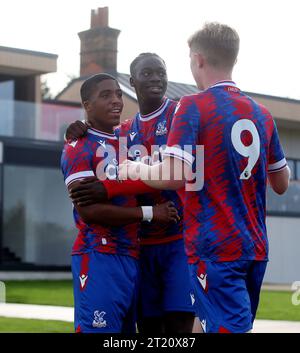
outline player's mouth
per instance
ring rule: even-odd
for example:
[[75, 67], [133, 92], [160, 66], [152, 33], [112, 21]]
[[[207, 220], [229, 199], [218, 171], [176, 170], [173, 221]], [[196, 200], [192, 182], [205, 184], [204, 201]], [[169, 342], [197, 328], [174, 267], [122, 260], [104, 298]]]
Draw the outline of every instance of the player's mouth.
[[148, 88], [151, 93], [160, 94], [161, 94], [163, 90], [162, 87], [158, 86], [151, 86]]
[[120, 107], [115, 107], [113, 108], [108, 112], [114, 115], [120, 115], [122, 111], [122, 108]]

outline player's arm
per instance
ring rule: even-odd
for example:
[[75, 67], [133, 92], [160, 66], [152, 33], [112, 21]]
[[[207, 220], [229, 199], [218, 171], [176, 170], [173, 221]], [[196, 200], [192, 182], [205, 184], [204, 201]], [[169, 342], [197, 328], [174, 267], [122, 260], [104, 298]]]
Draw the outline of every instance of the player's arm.
[[151, 166], [137, 162], [127, 161], [119, 167], [119, 179], [128, 177], [131, 179], [141, 179], [149, 186], [154, 188], [164, 190], [168, 189], [175, 190], [182, 188], [187, 180], [192, 181], [192, 167], [196, 156], [199, 126], [199, 114], [198, 109], [193, 100], [193, 97], [182, 97], [175, 111], [171, 126], [166, 148], [163, 153], [164, 158], [162, 163]]
[[[86, 223], [96, 223], [109, 226], [119, 226], [139, 222], [143, 220], [151, 220], [153, 215], [153, 220], [161, 222], [168, 222], [177, 219], [177, 211], [172, 204], [168, 203], [149, 208], [139, 207], [128, 207], [124, 208], [108, 204], [99, 204], [82, 207], [77, 204], [73, 204], [79, 214]], [[91, 160], [90, 155], [87, 154], [85, 142], [81, 139], [74, 145], [72, 144], [65, 144], [61, 159], [61, 165], [64, 176], [65, 183], [69, 192], [73, 186], [76, 186], [84, 177], [95, 176], [90, 164]], [[82, 158], [77, 157], [82, 153]]]
[[[147, 208], [141, 207], [123, 207], [112, 205], [107, 203], [101, 204], [99, 203], [87, 206], [80, 206], [74, 202], [74, 206], [85, 223], [90, 224], [99, 224], [107, 226], [122, 226], [143, 221], [152, 221], [167, 223], [172, 221], [176, 222], [178, 214], [176, 209], [170, 201], [153, 207], [147, 206]], [[71, 187], [76, 185], [80, 181], [75, 181], [67, 187], [70, 192]]]
[[290, 177], [290, 170], [287, 164], [284, 168], [276, 172], [269, 172], [268, 174], [268, 178], [270, 185], [272, 188], [277, 194], [281, 195], [286, 192], [287, 188], [288, 189]]
[[115, 180], [111, 180], [107, 179], [101, 182], [97, 177], [91, 177], [85, 178], [75, 185], [70, 186], [69, 195], [73, 202], [81, 206], [85, 206], [110, 200], [114, 197], [119, 196], [129, 196], [142, 194], [156, 192], [157, 190], [150, 187], [140, 180], [133, 181], [128, 179], [121, 182]]
[[289, 185], [290, 175], [290, 170], [287, 164], [287, 162], [280, 142], [278, 133], [276, 125], [273, 119], [273, 130], [272, 135], [269, 146], [268, 165], [268, 178], [270, 185], [275, 192], [280, 195], [284, 193], [287, 189]]
[[167, 190], [176, 190], [182, 188], [185, 184], [185, 175], [184, 171], [187, 165], [181, 160], [170, 156], [164, 158], [163, 162], [150, 166], [146, 164], [139, 162], [133, 162], [129, 160], [120, 165], [119, 171], [119, 175], [120, 179], [129, 178], [133, 180], [141, 179], [143, 183], [154, 189]]
[[[182, 180], [175, 180], [171, 177], [166, 180], [159, 181], [159, 180], [151, 181], [153, 180], [134, 180], [128, 179], [121, 182], [114, 180], [108, 180], [101, 181], [96, 177], [89, 177], [82, 180], [75, 185], [71, 185], [69, 191], [69, 195], [73, 202], [81, 206], [85, 206], [103, 202], [117, 196], [130, 196], [156, 192], [158, 188], [163, 190], [170, 189], [177, 189], [182, 187], [184, 183]], [[180, 161], [172, 160], [171, 165], [178, 170], [181, 169], [176, 165], [182, 162]], [[159, 169], [164, 169], [166, 164], [163, 162]]]

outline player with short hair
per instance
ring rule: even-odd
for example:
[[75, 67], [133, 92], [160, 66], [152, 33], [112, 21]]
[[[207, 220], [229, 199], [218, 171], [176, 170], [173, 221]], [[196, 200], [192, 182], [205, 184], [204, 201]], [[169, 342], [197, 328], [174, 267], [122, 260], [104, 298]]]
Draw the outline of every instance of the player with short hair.
[[[191, 299], [191, 287], [183, 241], [182, 204], [176, 192], [172, 191], [158, 191], [144, 186], [143, 192], [149, 192], [139, 196], [139, 204], [154, 205], [160, 202], [172, 201], [179, 213], [180, 221], [176, 224], [163, 225], [159, 223], [142, 224], [139, 233], [141, 241], [141, 252], [140, 261], [141, 277], [139, 303], [138, 327], [140, 333], [187, 333], [192, 332], [194, 317], [194, 311]], [[127, 136], [127, 145], [130, 157], [134, 160], [139, 160], [146, 157], [150, 164], [154, 164], [160, 161], [161, 147], [166, 144], [177, 102], [171, 100], [165, 97], [167, 86], [167, 79], [166, 66], [162, 58], [153, 53], [143, 53], [134, 59], [130, 66], [130, 83], [136, 92], [140, 110], [133, 119], [121, 125], [119, 134]], [[83, 205], [88, 198], [98, 202], [103, 194], [102, 184], [90, 178], [90, 183], [85, 181], [74, 190], [71, 196]], [[119, 185], [105, 181], [106, 187], [116, 195], [128, 193], [135, 194], [136, 184], [120, 183]], [[81, 136], [85, 126], [77, 121], [67, 129], [67, 137], [71, 139]]]
[[[201, 93], [183, 97], [179, 102], [172, 124], [162, 164], [150, 167], [145, 164], [128, 161], [120, 166], [119, 177], [147, 175], [148, 180], [144, 180], [148, 185], [161, 189], [178, 189], [185, 184], [189, 191], [182, 193], [185, 226], [184, 237], [195, 298], [195, 307], [205, 332], [232, 332], [241, 333], [251, 331], [259, 300], [259, 295], [268, 259], [268, 244], [266, 226], [266, 188], [268, 179], [275, 192], [281, 194], [285, 192], [289, 183], [289, 171], [273, 118], [267, 109], [242, 92], [232, 80], [232, 72], [239, 49], [239, 37], [236, 31], [226, 25], [215, 23], [209, 23], [189, 38], [191, 71]], [[204, 166], [204, 183], [200, 189], [189, 177], [202, 171]], [[170, 178], [166, 180], [151, 180], [149, 176], [158, 176], [167, 171], [171, 165]], [[204, 146], [204, 165], [197, 164], [199, 150], [197, 146]], [[189, 174], [181, 173], [179, 180], [175, 180], [175, 170], [189, 170]]]
[[[112, 198], [111, 204], [96, 204], [84, 207], [74, 203], [74, 219], [79, 232], [74, 244], [72, 252], [72, 268], [74, 287], [75, 317], [75, 332], [135, 333], [136, 311], [136, 299], [138, 284], [138, 268], [139, 242], [137, 236], [138, 223], [142, 221], [152, 221], [164, 222], [177, 221], [177, 210], [169, 203], [146, 208], [138, 206], [135, 197], [120, 197]], [[65, 144], [61, 160], [61, 164], [66, 184], [69, 192], [85, 177], [97, 175], [99, 179], [103, 180], [107, 177], [113, 179], [117, 178], [119, 140], [114, 131], [114, 127], [119, 124], [121, 114], [123, 107], [122, 92], [116, 79], [108, 74], [99, 74], [89, 78], [82, 84], [80, 92], [89, 125], [87, 135], [77, 140]]]

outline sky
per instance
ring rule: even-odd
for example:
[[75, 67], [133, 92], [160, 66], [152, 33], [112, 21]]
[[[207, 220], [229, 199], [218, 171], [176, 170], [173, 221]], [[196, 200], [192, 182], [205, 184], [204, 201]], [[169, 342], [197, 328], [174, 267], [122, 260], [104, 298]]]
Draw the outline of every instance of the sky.
[[240, 36], [240, 51], [233, 75], [233, 79], [242, 90], [270, 95], [300, 99], [300, 47], [299, 43], [300, 31], [300, 0], [294, 0], [183, 0], [84, 0], [80, 1], [64, 0], [43, 1], [39, 0], [1, 0], [0, 5], [0, 46], [4, 46], [58, 54], [57, 72], [43, 76], [54, 95], [61, 91], [72, 78], [79, 76], [80, 57], [79, 59], [80, 43], [77, 33], [89, 29], [91, 10], [105, 6], [109, 7], [109, 26], [121, 30], [118, 43], [118, 72], [129, 73], [130, 62], [141, 52], [155, 52], [165, 59], [169, 80], [186, 83], [194, 83], [189, 66], [187, 38], [206, 22], [215, 21], [225, 23], [236, 29]]

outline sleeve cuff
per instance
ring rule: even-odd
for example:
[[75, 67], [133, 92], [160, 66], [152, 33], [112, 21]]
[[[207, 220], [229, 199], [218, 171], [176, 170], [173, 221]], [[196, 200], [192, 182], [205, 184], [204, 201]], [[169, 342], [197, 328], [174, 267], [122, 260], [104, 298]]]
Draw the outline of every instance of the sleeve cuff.
[[83, 171], [81, 172], [75, 173], [70, 175], [65, 179], [65, 183], [67, 186], [71, 184], [73, 182], [77, 180], [78, 180], [82, 179], [86, 177], [95, 176], [94, 172], [92, 171]]
[[167, 146], [164, 151], [163, 153], [163, 157], [173, 157], [181, 160], [185, 162], [190, 166], [192, 166], [194, 159], [194, 157], [189, 153], [178, 147], [171, 147]]
[[286, 167], [287, 166], [287, 162], [285, 158], [283, 158], [283, 159], [275, 163], [269, 164], [268, 167], [268, 173], [271, 173], [276, 172]]

